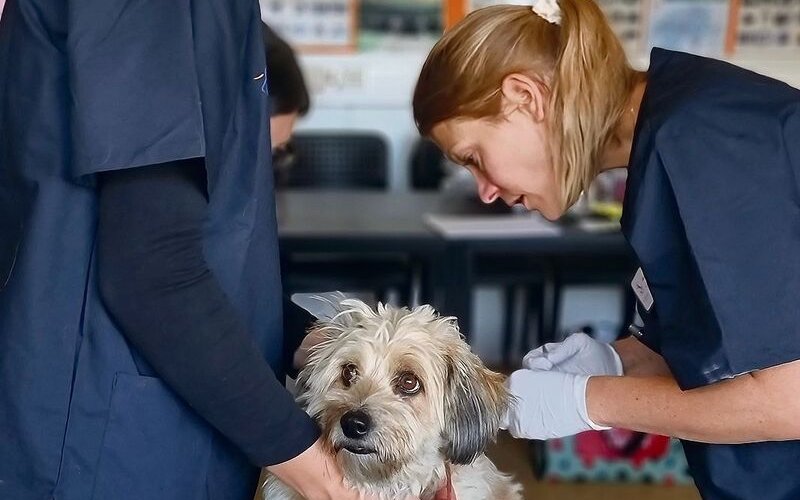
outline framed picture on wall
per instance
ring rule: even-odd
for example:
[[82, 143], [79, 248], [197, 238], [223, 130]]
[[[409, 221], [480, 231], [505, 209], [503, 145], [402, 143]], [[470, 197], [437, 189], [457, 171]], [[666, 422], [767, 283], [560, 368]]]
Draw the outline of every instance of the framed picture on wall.
[[359, 45], [361, 50], [418, 51], [426, 52], [442, 34], [444, 27], [444, 15], [449, 0], [359, 0]]
[[356, 51], [358, 43], [358, 0], [260, 0], [262, 20], [288, 41], [299, 51], [305, 53], [347, 53]]
[[646, 32], [644, 23], [645, 11], [645, 2], [642, 0], [597, 0], [598, 4], [604, 12], [613, 30], [621, 42], [629, 56], [634, 57], [640, 55], [644, 48], [644, 33]]
[[722, 57], [725, 52], [725, 45], [729, 23], [730, 4], [728, 0], [649, 0], [647, 48], [658, 47], [714, 57]]
[[783, 57], [790, 55], [796, 57], [800, 52], [800, 0], [732, 0], [732, 32], [729, 38], [729, 51], [744, 57], [752, 56], [757, 54], [762, 57], [776, 56]]

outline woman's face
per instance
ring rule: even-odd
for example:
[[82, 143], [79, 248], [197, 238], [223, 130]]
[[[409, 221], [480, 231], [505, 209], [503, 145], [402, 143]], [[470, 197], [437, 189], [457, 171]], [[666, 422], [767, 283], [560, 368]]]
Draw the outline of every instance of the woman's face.
[[538, 211], [548, 220], [555, 220], [562, 216], [564, 211], [551, 160], [545, 116], [546, 96], [541, 85], [523, 75], [513, 75], [506, 78], [502, 87], [501, 116], [493, 119], [452, 118], [439, 123], [432, 128], [431, 137], [451, 160], [467, 168], [476, 179], [481, 200], [488, 204], [500, 198], [509, 205], [522, 204], [528, 209]]
[[534, 120], [528, 113], [514, 111], [499, 120], [454, 118], [433, 126], [431, 137], [452, 161], [467, 168], [477, 181], [480, 199], [488, 205], [500, 197], [507, 205], [523, 204], [528, 210], [537, 210], [548, 220], [556, 220], [564, 214], [550, 158], [545, 125]]
[[272, 151], [275, 151], [284, 148], [291, 139], [295, 124], [299, 113], [293, 112], [270, 117], [270, 134]]

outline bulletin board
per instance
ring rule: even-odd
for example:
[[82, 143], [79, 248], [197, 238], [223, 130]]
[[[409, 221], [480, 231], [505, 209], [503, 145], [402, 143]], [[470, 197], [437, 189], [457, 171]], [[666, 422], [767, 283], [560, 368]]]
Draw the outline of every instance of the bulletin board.
[[357, 49], [358, 33], [358, 0], [260, 0], [262, 19], [299, 51], [305, 53], [351, 53]]
[[461, 5], [463, 1], [443, 0], [260, 0], [263, 21], [268, 24], [299, 51], [305, 53], [347, 53], [367, 50], [382, 50], [427, 49], [439, 38], [449, 19], [455, 22], [464, 16], [464, 8], [451, 12], [451, 8]]
[[[632, 57], [645, 57], [653, 46], [698, 53], [714, 57], [774, 58], [783, 59], [800, 57], [800, 0], [596, 0], [628, 53]], [[532, 4], [524, 0], [446, 0], [446, 27], [452, 26], [465, 15], [473, 10], [496, 4]]]
[[393, 52], [427, 52], [440, 37], [445, 27], [449, 7], [456, 4], [447, 0], [359, 0], [359, 50], [367, 52], [372, 51]]
[[645, 37], [642, 41], [642, 54], [647, 54], [652, 47], [659, 47], [718, 58], [726, 56], [726, 48], [730, 50], [734, 47], [725, 47], [730, 27], [730, 0], [648, 0], [643, 16]]
[[796, 61], [800, 58], [800, 0], [732, 0], [732, 26], [729, 34], [728, 45], [731, 51], [736, 51], [739, 55], [746, 56], [767, 53], [782, 56], [792, 55]]

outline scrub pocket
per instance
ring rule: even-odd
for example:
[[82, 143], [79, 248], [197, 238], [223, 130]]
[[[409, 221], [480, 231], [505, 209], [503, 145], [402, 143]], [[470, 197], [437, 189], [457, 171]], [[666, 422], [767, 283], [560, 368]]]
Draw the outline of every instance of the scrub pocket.
[[107, 424], [92, 499], [97, 500], [120, 499], [197, 500], [206, 498], [206, 476], [213, 431], [158, 378], [121, 373], [117, 373], [114, 380]]

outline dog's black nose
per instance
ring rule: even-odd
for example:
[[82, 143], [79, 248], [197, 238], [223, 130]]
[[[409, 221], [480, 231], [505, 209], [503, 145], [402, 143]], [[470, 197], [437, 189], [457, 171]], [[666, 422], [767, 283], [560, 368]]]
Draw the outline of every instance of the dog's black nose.
[[371, 425], [371, 420], [368, 414], [361, 410], [354, 410], [346, 412], [341, 418], [340, 422], [344, 435], [349, 438], [354, 439], [361, 439], [369, 432]]

